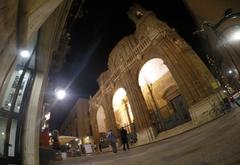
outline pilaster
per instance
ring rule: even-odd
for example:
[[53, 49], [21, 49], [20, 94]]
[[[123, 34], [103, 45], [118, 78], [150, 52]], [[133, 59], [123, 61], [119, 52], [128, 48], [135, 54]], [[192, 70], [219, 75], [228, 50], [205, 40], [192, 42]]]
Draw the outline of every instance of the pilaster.
[[94, 104], [93, 106], [94, 102], [89, 102], [90, 104], [89, 109], [90, 107], [90, 117], [91, 115], [90, 119], [90, 123], [92, 127], [93, 138], [95, 143], [98, 144], [99, 142], [99, 137], [100, 139], [99, 134], [98, 128], [97, 117], [97, 108]]
[[[127, 74], [126, 72], [126, 76], [124, 79], [124, 86], [127, 92], [127, 94], [134, 118], [134, 121], [136, 125], [138, 137], [139, 138], [137, 139], [142, 138], [141, 142], [148, 141], [154, 139], [155, 133], [154, 129], [151, 124], [150, 114], [149, 114], [147, 106], [141, 90], [138, 84], [137, 79], [138, 78], [134, 78], [130, 72], [129, 70]], [[143, 136], [144, 134], [144, 138]]]
[[112, 106], [112, 96], [113, 98], [112, 94], [109, 93], [111, 92], [107, 92], [102, 95], [102, 103], [103, 103], [102, 105], [105, 111], [106, 118], [106, 122], [107, 128], [112, 130], [115, 134], [116, 136], [118, 133], [118, 129], [116, 125], [116, 122], [114, 112]]

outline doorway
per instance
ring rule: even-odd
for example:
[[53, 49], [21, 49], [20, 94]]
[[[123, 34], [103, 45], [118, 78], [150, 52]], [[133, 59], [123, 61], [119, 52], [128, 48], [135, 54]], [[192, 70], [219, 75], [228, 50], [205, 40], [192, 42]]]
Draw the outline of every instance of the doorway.
[[184, 97], [180, 95], [176, 97], [170, 101], [171, 104], [173, 108], [176, 119], [177, 124], [180, 124], [185, 122], [191, 120], [190, 115], [188, 111], [188, 107], [186, 102], [184, 98], [182, 98]]

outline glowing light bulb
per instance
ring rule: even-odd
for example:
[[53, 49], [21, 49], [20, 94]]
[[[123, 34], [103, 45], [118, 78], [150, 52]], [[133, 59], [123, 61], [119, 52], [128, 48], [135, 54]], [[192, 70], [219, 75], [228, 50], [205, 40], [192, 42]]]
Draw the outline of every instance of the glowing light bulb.
[[60, 100], [61, 100], [66, 96], [66, 92], [64, 90], [60, 89], [56, 91], [56, 97]]
[[23, 50], [20, 52], [20, 56], [24, 58], [29, 58], [30, 56], [30, 55], [29, 51], [25, 50]]

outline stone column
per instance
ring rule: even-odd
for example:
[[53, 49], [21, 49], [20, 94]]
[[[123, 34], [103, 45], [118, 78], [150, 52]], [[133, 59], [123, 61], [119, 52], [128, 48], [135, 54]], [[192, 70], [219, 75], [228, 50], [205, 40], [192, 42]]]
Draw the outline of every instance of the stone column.
[[98, 144], [99, 142], [99, 137], [100, 139], [99, 134], [98, 128], [97, 117], [97, 107], [91, 104], [95, 104], [91, 102], [89, 102], [90, 106], [89, 105], [90, 111], [90, 123], [92, 127], [92, 131], [93, 135], [92, 134], [95, 143]]
[[43, 89], [45, 88], [46, 84], [46, 76], [44, 79], [44, 74], [40, 73], [37, 73], [34, 83], [33, 88], [29, 102], [28, 108], [26, 112], [26, 116], [25, 121], [23, 132], [23, 164], [26, 165], [38, 165], [39, 163], [39, 148], [37, 147], [39, 144], [40, 120], [43, 100]]
[[109, 91], [105, 91], [107, 92], [102, 95], [103, 99], [102, 97], [102, 103], [103, 103], [102, 105], [104, 109], [106, 117], [106, 124], [108, 128], [108, 129], [112, 129], [113, 133], [116, 135], [118, 135], [119, 131], [118, 133], [118, 127], [117, 129], [115, 117], [112, 105], [112, 98], [113, 96], [111, 92]]
[[155, 131], [151, 125], [150, 114], [148, 111], [148, 109], [144, 98], [140, 88], [137, 81], [137, 78], [134, 78], [130, 72], [128, 70], [124, 78], [124, 88], [126, 89], [127, 93], [127, 94], [134, 118], [134, 122], [136, 125], [138, 138], [138, 142], [141, 143], [145, 143], [150, 141], [154, 139]]

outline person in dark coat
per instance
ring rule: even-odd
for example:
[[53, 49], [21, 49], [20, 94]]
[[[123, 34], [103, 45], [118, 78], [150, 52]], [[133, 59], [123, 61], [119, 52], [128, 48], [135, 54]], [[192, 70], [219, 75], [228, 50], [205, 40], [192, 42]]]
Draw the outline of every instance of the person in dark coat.
[[129, 150], [129, 146], [128, 142], [127, 131], [122, 127], [120, 131], [121, 140], [123, 145], [123, 150], [126, 151], [126, 145], [128, 150]]
[[57, 130], [53, 130], [52, 137], [52, 141], [51, 139], [52, 143], [52, 148], [57, 151], [61, 150], [60, 149], [59, 135], [59, 131]]

